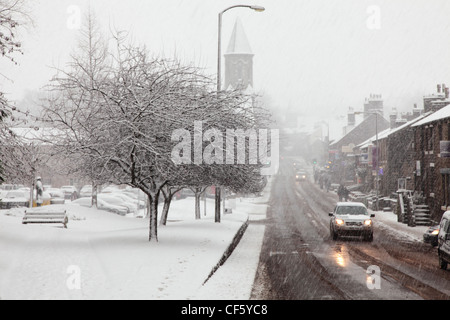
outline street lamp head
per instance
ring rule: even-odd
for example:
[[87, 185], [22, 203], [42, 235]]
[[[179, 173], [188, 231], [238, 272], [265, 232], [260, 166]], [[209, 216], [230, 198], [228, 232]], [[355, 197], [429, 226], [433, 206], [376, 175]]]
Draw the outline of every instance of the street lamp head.
[[251, 6], [250, 7], [250, 8], [258, 12], [266, 11], [265, 10], [265, 8], [261, 6], [253, 5]]

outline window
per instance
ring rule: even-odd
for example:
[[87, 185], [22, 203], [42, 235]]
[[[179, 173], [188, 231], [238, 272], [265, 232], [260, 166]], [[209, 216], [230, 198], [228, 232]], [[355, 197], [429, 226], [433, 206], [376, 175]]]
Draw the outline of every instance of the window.
[[367, 211], [365, 207], [355, 206], [338, 206], [336, 212], [336, 214], [341, 215], [368, 215]]
[[425, 134], [425, 130], [424, 127], [421, 127], [420, 134], [420, 147], [419, 151], [423, 151], [424, 149]]
[[428, 144], [428, 149], [429, 151], [433, 150], [433, 127], [429, 127]]
[[450, 207], [450, 174], [443, 174], [441, 175], [442, 179], [442, 189], [443, 193], [442, 206], [448, 207], [449, 205]]

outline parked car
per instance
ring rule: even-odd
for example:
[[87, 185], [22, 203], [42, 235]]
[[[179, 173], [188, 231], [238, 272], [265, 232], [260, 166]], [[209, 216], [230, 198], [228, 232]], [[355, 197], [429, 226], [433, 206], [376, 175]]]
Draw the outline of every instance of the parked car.
[[97, 199], [100, 199], [112, 205], [125, 207], [128, 209], [128, 213], [132, 212], [136, 212], [136, 205], [130, 202], [122, 200], [122, 199], [118, 197], [115, 193], [107, 194], [102, 193], [97, 195]]
[[423, 240], [425, 243], [429, 243], [434, 247], [438, 245], [438, 236], [440, 228], [439, 224], [434, 226], [430, 226], [427, 230], [423, 235]]
[[29, 206], [30, 198], [30, 194], [25, 191], [19, 190], [12, 190], [7, 192], [5, 198], [1, 199], [0, 206], [1, 209], [7, 209], [21, 207], [27, 207]]
[[[114, 213], [119, 215], [124, 216], [128, 213], [128, 208], [121, 206], [119, 206], [113, 205], [101, 199], [97, 199], [97, 207], [99, 210], [103, 210]], [[85, 207], [92, 207], [92, 198], [90, 197], [82, 197], [84, 198], [79, 198], [71, 202], [74, 204], [79, 205]]]
[[119, 192], [115, 193], [112, 193], [111, 195], [120, 199], [124, 201], [124, 202], [131, 203], [134, 207], [135, 209], [139, 208], [140, 209], [144, 209], [146, 206], [146, 202], [138, 199], [133, 198], [127, 194], [123, 192]]
[[147, 201], [147, 197], [145, 193], [140, 190], [136, 188], [132, 188], [128, 187], [128, 188], [121, 190], [120, 192], [134, 199], [138, 199], [145, 202]]
[[101, 193], [109, 193], [120, 192], [121, 190], [120, 188], [115, 185], [112, 185], [102, 188]]
[[441, 269], [446, 270], [450, 261], [450, 211], [446, 211], [443, 215], [440, 224], [440, 230], [438, 236], [438, 253], [439, 265]]
[[44, 191], [47, 192], [50, 196], [50, 203], [53, 204], [64, 204], [65, 202], [65, 195], [63, 190], [55, 188], [48, 188]]
[[79, 195], [81, 197], [91, 197], [92, 195], [92, 185], [87, 185], [83, 186], [80, 190]]
[[[1, 199], [0, 206], [1, 209], [7, 209], [21, 207], [29, 207], [30, 199], [30, 188], [23, 188], [21, 189], [9, 191], [6, 195], [4, 199]], [[43, 201], [41, 205], [43, 206], [51, 204], [51, 197], [48, 192], [43, 191], [42, 198]], [[33, 201], [33, 207], [36, 207], [36, 201]], [[36, 199], [36, 192], [34, 192], [34, 199]]]
[[78, 198], [78, 191], [76, 187], [72, 186], [64, 186], [60, 188], [63, 190], [63, 191], [65, 195], [65, 199], [69, 199], [73, 201], [74, 200]]
[[371, 218], [375, 217], [375, 214], [369, 214], [367, 208], [363, 203], [355, 202], [338, 202], [333, 212], [329, 213], [330, 218], [330, 233], [333, 240], [337, 240], [341, 236], [363, 236], [365, 241], [373, 241], [373, 222]]
[[297, 171], [296, 174], [296, 180], [299, 181], [306, 181], [306, 172], [304, 171]]

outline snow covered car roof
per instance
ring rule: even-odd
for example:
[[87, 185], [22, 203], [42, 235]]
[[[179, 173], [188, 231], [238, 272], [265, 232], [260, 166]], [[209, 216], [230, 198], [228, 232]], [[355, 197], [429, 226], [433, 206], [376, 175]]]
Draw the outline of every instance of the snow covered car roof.
[[337, 206], [353, 206], [366, 207], [363, 203], [359, 202], [337, 202]]

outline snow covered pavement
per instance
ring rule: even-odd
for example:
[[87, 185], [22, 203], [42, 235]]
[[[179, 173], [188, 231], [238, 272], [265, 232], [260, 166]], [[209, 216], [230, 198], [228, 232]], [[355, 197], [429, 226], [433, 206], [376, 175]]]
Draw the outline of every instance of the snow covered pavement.
[[397, 215], [392, 212], [375, 211], [369, 210], [371, 212], [375, 213], [375, 217], [374, 220], [378, 227], [386, 230], [390, 233], [396, 238], [402, 240], [414, 242], [423, 242], [423, 234], [428, 230], [429, 226], [421, 226], [411, 227], [405, 224], [401, 223], [397, 221]]
[[0, 210], [0, 299], [179, 299], [249, 299], [258, 262], [264, 226], [249, 226], [242, 240], [246, 251], [237, 252], [204, 283], [232, 242], [239, 229], [250, 219], [264, 217], [268, 192], [265, 197], [237, 199], [233, 213], [224, 215], [221, 223], [215, 223], [213, 217], [214, 204], [212, 199], [207, 199], [207, 213], [202, 212], [202, 219], [195, 221], [193, 197], [172, 202], [167, 226], [161, 226], [158, 231], [159, 242], [148, 241], [148, 219], [122, 217], [106, 212], [70, 204], [63, 205], [71, 218], [67, 229], [51, 224], [21, 225], [24, 209]]

